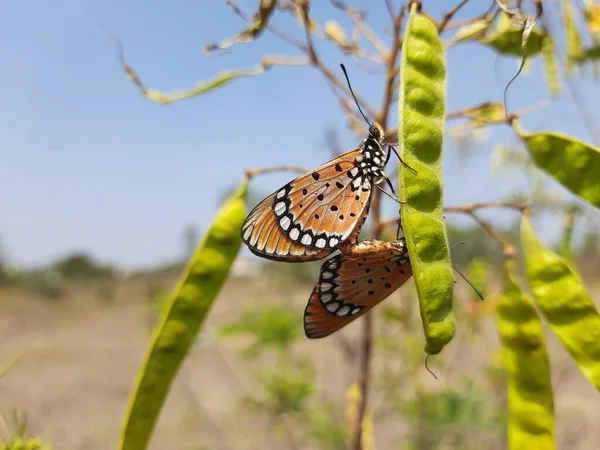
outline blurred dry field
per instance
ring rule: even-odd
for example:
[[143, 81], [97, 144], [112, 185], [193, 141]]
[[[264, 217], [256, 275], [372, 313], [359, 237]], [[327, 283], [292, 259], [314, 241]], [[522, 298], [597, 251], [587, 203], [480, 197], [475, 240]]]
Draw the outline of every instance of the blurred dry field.
[[[176, 275], [141, 275], [117, 282], [110, 302], [100, 301], [97, 289], [81, 286], [69, 286], [67, 297], [58, 301], [37, 297], [16, 287], [0, 292], [0, 361], [19, 350], [27, 353], [0, 381], [0, 414], [10, 416], [14, 408], [29, 416], [29, 431], [52, 444], [54, 450], [107, 450], [116, 446], [131, 387], [144, 357], [157, 309], [148, 301], [155, 291], [168, 291], [176, 281]], [[223, 339], [214, 337], [217, 328], [240, 317], [243, 305], [271, 302], [291, 308], [300, 324], [304, 306], [311, 289], [311, 284], [282, 282], [263, 277], [232, 278], [221, 293], [205, 326], [207, 336], [202, 345], [191, 353], [177, 377], [150, 444], [151, 449], [188, 450], [211, 449], [288, 449], [307, 448], [294, 442], [295, 429], [288, 430], [284, 438], [278, 438], [268, 417], [246, 408], [242, 399], [260, 388], [238, 351], [247, 343], [243, 337]], [[560, 449], [600, 449], [600, 396], [579, 372], [555, 338], [548, 333]], [[459, 315], [457, 336], [445, 350], [450, 364], [435, 370], [440, 379], [436, 381], [424, 371], [420, 375], [427, 387], [434, 390], [455, 383], [466, 375], [480, 381], [485, 390], [484, 370], [499, 344], [493, 319], [486, 317], [477, 335], [468, 342], [461, 330], [464, 324]], [[316, 368], [316, 384], [319, 394], [337, 403], [343, 418], [346, 392], [356, 375], [355, 359], [345, 351], [340, 337], [335, 336], [317, 341], [300, 340], [298, 350], [310, 355]], [[374, 440], [376, 449], [401, 449], [408, 431], [408, 425], [385, 411], [386, 395], [381, 390], [373, 389], [370, 403], [374, 409]], [[483, 435], [475, 438], [473, 448], [502, 449], [504, 444]], [[389, 361], [376, 349], [373, 365], [375, 374], [403, 361]], [[353, 323], [340, 333], [347, 343], [353, 343], [361, 326]], [[384, 302], [401, 303], [406, 287]], [[381, 319], [380, 306], [376, 311], [376, 330]], [[273, 361], [264, 357], [263, 365], [273, 365]], [[399, 340], [407, 337], [399, 333], [392, 337]], [[597, 301], [600, 297], [597, 290], [591, 293]], [[405, 389], [414, 389], [408, 381]]]

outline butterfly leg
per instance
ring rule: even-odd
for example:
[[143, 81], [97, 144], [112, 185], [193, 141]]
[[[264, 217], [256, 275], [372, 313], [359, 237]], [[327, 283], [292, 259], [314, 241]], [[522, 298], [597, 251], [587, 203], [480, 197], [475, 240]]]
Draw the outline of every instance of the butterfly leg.
[[[389, 147], [388, 145], [388, 151], [393, 150], [401, 164], [402, 164], [408, 168], [416, 174], [417, 174], [417, 171], [413, 168], [404, 162], [401, 158], [399, 154], [396, 150], [395, 148], [390, 145]], [[389, 154], [388, 152], [388, 159], [389, 159], [390, 152]]]

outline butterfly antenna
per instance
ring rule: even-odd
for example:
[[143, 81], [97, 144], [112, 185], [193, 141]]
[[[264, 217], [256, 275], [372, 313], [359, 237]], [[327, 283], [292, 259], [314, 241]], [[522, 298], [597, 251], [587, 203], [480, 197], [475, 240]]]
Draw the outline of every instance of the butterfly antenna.
[[428, 372], [437, 380], [438, 378], [435, 374], [428, 366], [428, 360], [430, 355], [428, 354], [425, 359], [425, 367]]
[[402, 164], [408, 168], [416, 174], [417, 174], [417, 171], [402, 160], [399, 154], [393, 146], [388, 147], [393, 151], [399, 160], [401, 164]]
[[472, 282], [468, 280], [464, 274], [462, 274], [453, 264], [453, 268], [463, 279], [473, 290], [480, 299], [482, 301], [486, 300], [485, 299], [482, 293], [476, 288]]
[[358, 108], [362, 116], [370, 127], [372, 125], [369, 121], [366, 116], [363, 112], [357, 99], [353, 91], [347, 72], [345, 66], [342, 64], [340, 64], [341, 67], [346, 79], [349, 89]]

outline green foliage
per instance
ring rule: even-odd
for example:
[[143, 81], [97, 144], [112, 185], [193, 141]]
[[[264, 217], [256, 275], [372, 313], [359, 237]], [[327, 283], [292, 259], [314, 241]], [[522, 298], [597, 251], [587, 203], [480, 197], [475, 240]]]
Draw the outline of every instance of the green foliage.
[[312, 373], [310, 369], [294, 367], [282, 363], [276, 371], [271, 371], [260, 376], [260, 380], [265, 394], [264, 398], [249, 398], [245, 401], [252, 407], [265, 411], [274, 416], [286, 413], [302, 413], [307, 412], [308, 402], [315, 389], [312, 379]]
[[58, 272], [51, 270], [33, 270], [20, 273], [17, 276], [17, 282], [27, 290], [32, 293], [53, 300], [57, 300], [63, 298], [66, 292], [66, 289], [63, 277]]
[[52, 450], [51, 446], [38, 437], [27, 436], [28, 419], [26, 414], [20, 414], [14, 409], [11, 426], [8, 424], [4, 417], [0, 416], [0, 450]]
[[301, 335], [301, 324], [298, 320], [298, 314], [285, 308], [274, 305], [259, 305], [261, 306], [244, 309], [242, 318], [235, 322], [224, 326], [220, 331], [220, 336], [230, 336], [242, 334], [248, 334], [253, 337], [253, 341], [249, 346], [244, 349], [244, 354], [248, 357], [256, 356], [261, 351], [267, 349], [276, 349], [282, 352], [289, 350], [289, 348]]
[[456, 324], [452, 307], [453, 285], [454, 281], [450, 258], [448, 241], [443, 216], [442, 156], [445, 109], [445, 85], [446, 73], [443, 48], [435, 24], [428, 18], [418, 13], [414, 3], [405, 33], [400, 75], [398, 140], [403, 161], [415, 171], [399, 165], [399, 188], [401, 204], [401, 216], [419, 299], [426, 342], [425, 351], [429, 354], [438, 354], [453, 337]]
[[440, 448], [442, 443], [446, 444], [446, 448], [451, 448], [456, 450], [477, 448], [474, 444], [474, 431], [479, 430], [490, 431], [492, 436], [497, 433], [501, 422], [497, 416], [486, 414], [485, 403], [485, 393], [475, 387], [473, 381], [467, 380], [463, 385], [463, 389], [445, 388], [437, 392], [432, 392], [419, 389], [414, 398], [397, 402], [397, 408], [408, 422], [410, 430], [409, 441], [406, 448], [417, 450], [431, 450]]
[[91, 256], [85, 253], [75, 253], [59, 260], [52, 264], [50, 269], [66, 279], [88, 279], [93, 278], [108, 277], [114, 275], [114, 269], [108, 266], [98, 264]]
[[309, 431], [308, 438], [319, 446], [322, 450], [346, 450], [348, 434], [343, 418], [339, 415], [339, 406], [329, 403], [324, 403], [318, 407], [314, 407], [309, 411], [308, 416]]

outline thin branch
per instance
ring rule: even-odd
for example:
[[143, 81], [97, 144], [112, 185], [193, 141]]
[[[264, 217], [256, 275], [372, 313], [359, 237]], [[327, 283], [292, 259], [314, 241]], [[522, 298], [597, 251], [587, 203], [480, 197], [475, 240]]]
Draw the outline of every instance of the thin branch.
[[350, 7], [340, 0], [330, 0], [330, 2], [333, 6], [342, 11], [348, 16], [360, 32], [384, 58], [389, 52], [389, 50], [384, 42], [380, 40], [376, 33], [365, 23], [365, 13]]
[[489, 8], [483, 13], [478, 16], [471, 18], [463, 20], [458, 20], [447, 24], [444, 29], [446, 31], [462, 27], [473, 23], [477, 21], [487, 19], [491, 19], [501, 11], [497, 6], [496, 0], [492, 0]]
[[370, 366], [372, 355], [373, 327], [373, 314], [367, 313], [362, 320], [362, 331], [360, 341], [360, 347], [359, 374], [358, 381], [361, 395], [359, 400], [356, 423], [354, 425], [353, 430], [354, 434], [351, 438], [351, 446], [352, 450], [362, 450], [362, 431], [364, 418], [367, 406], [367, 402], [369, 390], [370, 372]]
[[[267, 27], [268, 30], [281, 39], [298, 48], [304, 51], [306, 50], [305, 46], [301, 43], [290, 36], [269, 24]], [[245, 22], [251, 22], [251, 17], [238, 6], [234, 1], [230, 0], [226, 0], [226, 4], [231, 7], [234, 12]]]
[[397, 18], [394, 13], [393, 8], [391, 4], [391, 0], [385, 0], [386, 7], [391, 20], [392, 20], [392, 23], [396, 23], [397, 19]]
[[514, 252], [514, 246], [507, 241], [493, 226], [486, 221], [480, 218], [475, 212], [471, 211], [468, 215], [470, 215], [478, 224], [482, 228], [493, 238], [500, 244], [505, 252]]
[[[301, 4], [301, 14], [305, 31], [306, 41], [306, 52], [310, 58], [312, 65], [316, 66], [322, 73], [326, 79], [338, 88], [342, 90], [350, 97], [351, 95], [350, 91], [346, 84], [329, 69], [320, 59], [315, 49], [311, 31], [310, 30], [309, 7], [309, 3], [305, 0]], [[356, 95], [357, 100], [367, 111], [367, 112], [373, 116], [377, 116], [375, 110], [363, 99], [358, 95]]]
[[489, 208], [507, 208], [516, 210], [522, 212], [528, 209], [530, 207], [524, 203], [495, 202], [486, 202], [484, 203], [473, 203], [459, 206], [449, 207], [444, 207], [444, 212], [453, 213], [469, 213], [474, 212], [480, 209]]
[[[444, 212], [449, 213], [457, 213], [470, 214], [481, 209], [496, 208], [501, 208], [512, 209], [521, 212], [521, 213], [529, 209], [529, 205], [525, 203], [495, 202], [482, 202], [478, 203], [473, 203], [457, 206], [444, 207]], [[376, 230], [376, 233], [380, 233], [384, 230], [392, 226], [397, 226], [399, 219], [395, 218], [394, 219], [390, 219], [380, 222], [379, 226]]]
[[469, 0], [462, 0], [462, 1], [446, 14], [444, 16], [442, 20], [438, 25], [438, 33], [440, 33], [444, 31], [449, 22], [452, 18]]
[[[372, 355], [373, 335], [372, 313], [368, 313], [362, 318], [363, 323], [362, 334], [360, 340], [362, 350], [360, 355], [358, 380], [361, 392], [356, 423], [353, 429], [355, 434], [351, 437], [351, 449], [356, 450], [362, 450], [362, 427], [366, 410], [367, 410], [370, 378], [370, 368]], [[401, 31], [402, 27], [402, 20], [394, 21], [392, 37], [393, 41], [391, 49], [386, 59], [386, 81], [380, 114], [375, 116], [382, 127], [386, 130], [390, 110], [393, 100], [395, 82], [398, 71], [396, 70], [399, 53], [402, 47]], [[374, 238], [379, 238], [382, 230], [380, 226], [381, 220], [381, 196], [379, 192], [373, 192], [374, 197], [372, 201], [371, 215], [374, 224]], [[401, 10], [399, 19], [403, 14]]]
[[386, 129], [389, 115], [390, 107], [393, 101], [392, 97], [393, 97], [395, 90], [395, 83], [398, 72], [396, 69], [396, 63], [403, 43], [401, 35], [402, 23], [400, 22], [395, 22], [393, 28], [393, 44], [386, 62], [386, 82], [380, 116], [378, 117], [378, 121], [383, 128]]

